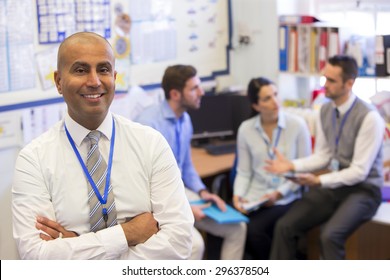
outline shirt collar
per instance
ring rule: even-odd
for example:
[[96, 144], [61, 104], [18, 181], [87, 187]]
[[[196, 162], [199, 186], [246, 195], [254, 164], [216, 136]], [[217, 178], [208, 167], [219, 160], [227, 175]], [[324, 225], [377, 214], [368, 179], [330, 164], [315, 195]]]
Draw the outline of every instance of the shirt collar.
[[338, 109], [340, 115], [344, 115], [350, 108], [354, 102], [357, 97], [352, 93], [351, 94], [346, 102], [345, 102], [341, 105], [337, 107], [336, 107], [334, 103], [333, 102], [333, 107]]
[[167, 100], [164, 100], [161, 107], [162, 109], [162, 114], [165, 119], [168, 119], [174, 121], [181, 121], [183, 119], [184, 115], [184, 114], [179, 118], [177, 118], [174, 112], [170, 106]]
[[[68, 112], [66, 112], [65, 119], [65, 123], [68, 130], [73, 139], [74, 143], [78, 146], [80, 146], [82, 142], [91, 130], [88, 129], [82, 126], [75, 121], [69, 116]], [[101, 124], [97, 129], [99, 131], [109, 140], [111, 140], [112, 128], [112, 121], [113, 117], [111, 113], [112, 112], [108, 112], [104, 120]]]
[[[279, 128], [285, 129], [286, 125], [286, 118], [284, 113], [280, 110], [279, 109], [278, 118], [278, 122], [277, 127], [281, 127]], [[255, 127], [261, 130], [263, 130], [261, 123], [261, 114], [259, 114], [255, 121]]]

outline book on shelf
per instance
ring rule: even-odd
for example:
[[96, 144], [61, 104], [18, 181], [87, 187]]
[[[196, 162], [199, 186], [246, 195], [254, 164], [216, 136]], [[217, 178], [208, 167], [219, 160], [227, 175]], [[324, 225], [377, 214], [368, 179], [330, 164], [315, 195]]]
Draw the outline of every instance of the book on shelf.
[[279, 70], [282, 71], [287, 71], [288, 69], [288, 38], [289, 36], [288, 31], [288, 27], [289, 26], [283, 25], [279, 27]]
[[326, 28], [320, 28], [320, 39], [319, 44], [318, 63], [318, 72], [321, 72], [322, 70], [325, 66], [328, 56], [328, 29]]
[[339, 37], [339, 33], [337, 28], [332, 28], [329, 30], [328, 47], [328, 57], [332, 57], [332, 56], [340, 54], [340, 46]]
[[302, 73], [308, 73], [310, 68], [310, 26], [301, 25], [297, 27], [298, 33], [297, 32], [298, 37], [298, 41], [297, 58], [298, 64], [297, 62], [298, 71]]
[[298, 47], [298, 36], [296, 27], [290, 27], [289, 30], [288, 49], [288, 71], [292, 72], [296, 72], [298, 69], [298, 63], [297, 59]]
[[310, 33], [310, 72], [312, 73], [316, 73], [318, 68], [318, 56], [319, 40], [318, 29], [316, 28], [311, 28]]

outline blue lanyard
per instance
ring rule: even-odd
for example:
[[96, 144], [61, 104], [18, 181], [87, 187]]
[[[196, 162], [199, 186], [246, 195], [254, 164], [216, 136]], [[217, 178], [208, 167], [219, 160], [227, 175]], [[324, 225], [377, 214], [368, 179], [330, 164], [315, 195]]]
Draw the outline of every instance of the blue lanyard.
[[[271, 145], [266, 138], [262, 136], [263, 139], [268, 149], [269, 150], [267, 152], [269, 157], [272, 161], [274, 158], [275, 154], [271, 146]], [[276, 148], [278, 144], [280, 138], [281, 130], [282, 130], [281, 127], [278, 127], [278, 131], [277, 133], [276, 140], [275, 140], [273, 148]]]
[[[110, 182], [111, 171], [113, 155], [115, 138], [115, 123], [113, 118], [113, 120], [112, 132], [111, 139], [109, 157], [105, 187], [104, 192], [104, 196], [102, 197], [95, 183], [90, 175], [88, 170], [70, 134], [68, 130], [67, 129], [66, 124], [64, 125], [67, 137], [76, 155], [85, 174], [94, 191], [95, 194], [102, 205], [105, 205], [107, 201]], [[102, 211], [104, 216], [106, 213], [106, 208], [104, 207]]]
[[[351, 111], [355, 104], [356, 104], [357, 98], [356, 98], [353, 103], [352, 105], [345, 114], [341, 122], [338, 133], [336, 136], [335, 141], [336, 146], [336, 150], [337, 150], [339, 142], [342, 129]], [[332, 117], [332, 124], [334, 131], [336, 128], [336, 113], [334, 109]]]

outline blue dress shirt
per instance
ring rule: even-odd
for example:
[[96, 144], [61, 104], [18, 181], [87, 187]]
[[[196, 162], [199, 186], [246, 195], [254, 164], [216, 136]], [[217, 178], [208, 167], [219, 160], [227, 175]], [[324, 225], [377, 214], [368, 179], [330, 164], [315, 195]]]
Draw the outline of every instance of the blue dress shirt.
[[184, 185], [191, 190], [197, 193], [206, 188], [194, 167], [192, 163], [191, 154], [191, 140], [193, 133], [192, 123], [189, 115], [185, 111], [180, 118], [177, 118], [166, 100], [159, 104], [155, 105], [145, 109], [137, 118], [135, 121], [153, 128], [157, 130], [165, 137], [171, 148], [176, 158], [177, 163], [181, 172]]

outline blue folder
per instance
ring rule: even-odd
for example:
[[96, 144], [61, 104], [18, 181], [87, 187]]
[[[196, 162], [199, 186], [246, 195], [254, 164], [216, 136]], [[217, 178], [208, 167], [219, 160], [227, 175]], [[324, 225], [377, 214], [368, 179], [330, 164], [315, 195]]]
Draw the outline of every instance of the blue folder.
[[[241, 213], [230, 206], [226, 204], [226, 210], [227, 211], [223, 212], [214, 204], [210, 204], [212, 205], [208, 207], [203, 209], [203, 213], [210, 218], [221, 224], [225, 224], [238, 223], [243, 222], [248, 223], [249, 221], [248, 217], [247, 217]], [[201, 200], [198, 200], [194, 201], [190, 201], [190, 204], [196, 205], [203, 204], [207, 203], [207, 201]]]
[[288, 27], [284, 25], [283, 27], [283, 25], [279, 27], [279, 70], [282, 71], [287, 71], [288, 69], [288, 31], [289, 33]]

